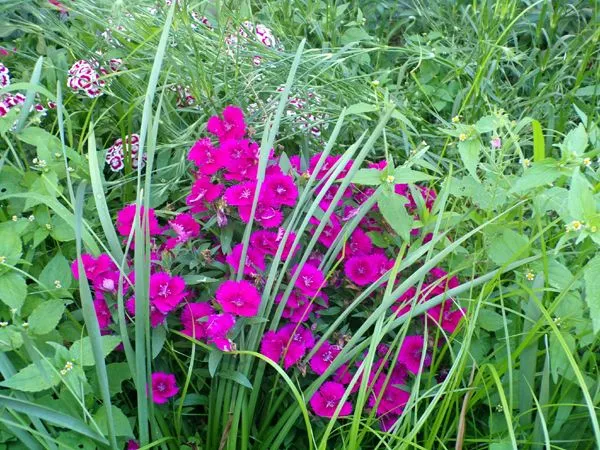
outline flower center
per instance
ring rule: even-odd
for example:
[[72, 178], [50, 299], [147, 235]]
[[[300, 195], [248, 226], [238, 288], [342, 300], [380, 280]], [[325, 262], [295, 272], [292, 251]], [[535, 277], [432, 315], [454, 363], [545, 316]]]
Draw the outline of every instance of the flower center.
[[159, 287], [159, 293], [158, 291], [159, 296], [166, 297], [170, 295], [171, 293], [171, 291], [168, 284], [164, 284]]
[[108, 278], [103, 280], [102, 285], [103, 289], [110, 291], [114, 290], [115, 285], [114, 280]]
[[334, 400], [328, 399], [325, 404], [327, 408], [335, 408], [336, 404], [336, 402]]
[[308, 276], [302, 276], [302, 279], [305, 286], [309, 287], [312, 285], [313, 281], [312, 277]]
[[333, 355], [331, 351], [329, 350], [322, 354], [322, 360], [326, 362], [331, 362], [333, 359]]
[[158, 391], [161, 392], [161, 393], [166, 391], [167, 389], [166, 385], [165, 384], [161, 382], [162, 383], [158, 383], [157, 388]]

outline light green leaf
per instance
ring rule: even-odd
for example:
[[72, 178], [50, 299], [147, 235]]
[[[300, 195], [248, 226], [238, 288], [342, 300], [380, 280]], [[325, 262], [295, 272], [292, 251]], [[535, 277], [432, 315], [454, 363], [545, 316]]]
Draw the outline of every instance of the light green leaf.
[[410, 240], [410, 233], [414, 220], [407, 212], [405, 205], [408, 202], [406, 198], [394, 193], [388, 193], [388, 194], [380, 196], [378, 203], [378, 207], [386, 221], [399, 236], [407, 242]]
[[585, 300], [590, 312], [590, 317], [594, 333], [597, 334], [600, 330], [600, 255], [597, 255], [587, 263], [584, 270], [585, 290]]
[[532, 120], [533, 141], [534, 149], [534, 161], [539, 162], [545, 159], [545, 143], [542, 128], [540, 122], [536, 120]]
[[476, 122], [474, 126], [478, 133], [487, 133], [496, 130], [502, 126], [505, 121], [503, 117], [494, 115], [489, 115], [481, 118]]
[[18, 262], [22, 254], [22, 243], [18, 233], [13, 228], [12, 230], [7, 227], [3, 227], [0, 231], [0, 256], [5, 258], [4, 262], [11, 265], [16, 265]]
[[360, 115], [366, 113], [377, 111], [378, 107], [376, 105], [359, 102], [348, 107], [346, 111], [346, 115]]
[[589, 184], [577, 169], [572, 178], [568, 200], [569, 212], [574, 220], [584, 221], [594, 216], [596, 212], [596, 208], [591, 186]]
[[529, 240], [524, 236], [510, 229], [505, 229], [501, 235], [497, 235], [493, 240], [490, 247], [489, 254], [490, 259], [498, 265], [501, 266], [510, 261], [519, 258], [524, 258], [528, 256], [529, 252]]
[[404, 167], [397, 167], [394, 172], [394, 183], [405, 183], [410, 184], [415, 183], [421, 181], [434, 179], [436, 177], [433, 177], [424, 173], [420, 172]]
[[[86, 336], [82, 339], [74, 342], [70, 349], [71, 355], [75, 362], [83, 366], [93, 366], [95, 363], [90, 338]], [[106, 335], [101, 337], [102, 350], [105, 357], [113, 351], [122, 340], [117, 336]]]
[[[113, 405], [112, 408], [112, 418], [114, 423], [115, 429], [114, 431], [116, 436], [122, 436], [133, 437], [133, 432], [126, 415], [117, 407]], [[107, 409], [105, 405], [102, 405], [94, 415], [94, 418], [100, 430], [104, 435], [108, 435], [108, 424]]]
[[481, 328], [485, 330], [490, 332], [494, 332], [499, 330], [503, 328], [504, 324], [504, 319], [502, 315], [494, 311], [485, 309], [481, 309], [478, 316], [477, 323]]
[[129, 366], [126, 362], [121, 362], [117, 363], [107, 364], [107, 377], [109, 381], [109, 385], [110, 395], [113, 396], [118, 393], [122, 392], [122, 385], [123, 381], [131, 379], [132, 377]]
[[566, 136], [563, 143], [563, 149], [568, 153], [574, 153], [578, 155], [582, 155], [585, 151], [588, 144], [588, 135], [583, 124], [579, 124], [578, 127], [570, 131]]
[[23, 345], [23, 338], [21, 333], [16, 327], [12, 326], [8, 326], [0, 328], [0, 352], [6, 352], [18, 349]]
[[44, 268], [39, 276], [39, 280], [49, 289], [54, 289], [56, 281], [60, 282], [61, 288], [67, 289], [70, 287], [73, 279], [69, 262], [66, 259], [61, 253], [57, 253]]
[[73, 228], [57, 215], [53, 215], [51, 219], [51, 227], [50, 235], [56, 240], [60, 242], [67, 242], [71, 241], [75, 239], [75, 234]]
[[360, 185], [369, 185], [374, 186], [382, 184], [384, 172], [376, 169], [361, 169], [355, 173], [352, 179], [352, 183]]
[[353, 27], [346, 30], [342, 36], [340, 41], [342, 45], [346, 45], [352, 43], [359, 42], [357, 41], [372, 39], [372, 37], [362, 28], [357, 27]]
[[56, 328], [65, 310], [65, 303], [61, 300], [49, 300], [42, 303], [35, 308], [28, 319], [30, 332], [34, 334], [42, 335], [50, 332]]
[[562, 175], [561, 171], [555, 159], [548, 158], [541, 162], [533, 163], [531, 167], [525, 169], [522, 176], [518, 178], [511, 191], [515, 193], [522, 193], [537, 187], [543, 186], [553, 182]]
[[464, 141], [460, 141], [457, 146], [460, 156], [465, 166], [471, 175], [477, 180], [479, 180], [477, 173], [477, 167], [479, 163], [479, 159], [482, 146], [478, 138], [466, 140]]
[[20, 309], [24, 302], [27, 294], [27, 287], [25, 279], [20, 275], [14, 272], [10, 272], [0, 275], [0, 300], [11, 308]]
[[60, 377], [54, 367], [46, 360], [40, 360], [40, 364], [45, 373], [41, 373], [37, 365], [31, 364], [25, 367], [8, 379], [0, 383], [0, 386], [25, 392], [39, 392], [55, 386], [60, 383]]

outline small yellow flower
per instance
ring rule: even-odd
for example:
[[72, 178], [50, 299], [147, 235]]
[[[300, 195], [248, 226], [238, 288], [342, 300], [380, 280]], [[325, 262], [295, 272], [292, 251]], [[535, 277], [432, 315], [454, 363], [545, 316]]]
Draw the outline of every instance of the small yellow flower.
[[15, 215], [12, 216], [12, 221], [16, 222], [17, 220], [18, 222], [18, 217]]
[[393, 175], [389, 175], [386, 177], [386, 181], [391, 184], [392, 183], [395, 181], [395, 177]]
[[592, 161], [591, 158], [587, 157], [583, 159], [583, 165], [586, 167], [590, 167], [592, 165]]
[[1, 322], [0, 323], [0, 327], [4, 327], [8, 326], [8, 322], [4, 321], [3, 321]]
[[527, 168], [531, 166], [531, 162], [530, 159], [526, 158], [522, 160], [522, 165], [526, 168]]
[[590, 228], [590, 232], [595, 233], [599, 230], [598, 229], [597, 226], [591, 226]]
[[535, 275], [530, 269], [525, 275], [526, 279], [529, 281], [533, 281], [535, 279]]
[[460, 121], [460, 116], [457, 115], [457, 116], [452, 117], [452, 123], [459, 123]]
[[54, 283], [55, 287], [58, 289], [62, 288], [62, 284], [61, 284], [60, 280], [55, 280]]
[[46, 224], [45, 225], [45, 226], [47, 230], [51, 230], [52, 229], [52, 225], [48, 223]]
[[380, 82], [379, 80], [374, 80], [371, 82], [372, 86], [376, 87], [379, 86]]
[[459, 141], [463, 142], [464, 141], [469, 137], [464, 133], [461, 133], [459, 136]]
[[60, 372], [61, 375], [64, 376], [68, 373], [67, 370], [63, 369], [61, 369]]
[[29, 327], [29, 323], [27, 322], [23, 322], [22, 325], [23, 328], [27, 328]]
[[68, 371], [72, 370], [74, 366], [72, 362], [71, 361], [67, 361], [65, 365], [65, 368], [64, 369]]
[[32, 222], [35, 220], [35, 216], [34, 215], [30, 215], [28, 218], [29, 221]]
[[6, 261], [6, 257], [4, 256], [0, 256], [0, 264], [4, 264]]

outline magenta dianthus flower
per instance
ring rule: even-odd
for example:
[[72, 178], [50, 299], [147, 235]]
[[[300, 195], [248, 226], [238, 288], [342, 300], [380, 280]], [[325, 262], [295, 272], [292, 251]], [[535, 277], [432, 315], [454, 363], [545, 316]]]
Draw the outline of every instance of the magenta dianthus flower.
[[173, 397], [178, 393], [179, 389], [176, 383], [175, 375], [161, 372], [156, 372], [152, 374], [152, 396], [154, 403], [163, 404], [167, 402], [169, 398]]
[[371, 256], [354, 256], [347, 260], [344, 267], [344, 271], [347, 278], [355, 284], [359, 286], [364, 286], [370, 284], [379, 278], [378, 267], [374, 266]]
[[329, 367], [333, 361], [339, 354], [342, 350], [340, 346], [331, 344], [325, 340], [310, 360], [309, 364], [312, 370], [319, 375], [322, 375]]
[[220, 304], [224, 311], [229, 313], [247, 317], [252, 317], [256, 315], [260, 305], [261, 297], [255, 286], [245, 280], [237, 281], [229, 280], [220, 285], [215, 294], [216, 300]]
[[242, 139], [246, 133], [246, 125], [243, 112], [239, 107], [229, 105], [222, 111], [222, 118], [215, 116], [210, 117], [207, 124], [207, 130], [212, 134], [218, 137], [221, 142], [229, 139]]
[[212, 175], [219, 171], [223, 166], [223, 160], [221, 152], [212, 145], [211, 141], [207, 138], [204, 138], [197, 141], [190, 150], [187, 158], [197, 166], [200, 173], [204, 175]]
[[[398, 358], [398, 362], [404, 365], [408, 370], [414, 374], [418, 374], [424, 367], [428, 367], [431, 363], [431, 358], [426, 351], [426, 343], [423, 336], [419, 335], [413, 335], [411, 336], [406, 336], [402, 344]], [[421, 367], [421, 361], [423, 358], [423, 363]], [[423, 355], [424, 350], [425, 352], [424, 358]]]
[[298, 277], [295, 283], [295, 287], [303, 294], [310, 297], [315, 296], [326, 284], [324, 276], [321, 270], [311, 264], [305, 263], [300, 269], [297, 265], [292, 268], [292, 273], [295, 274], [299, 271]]
[[180, 277], [172, 277], [168, 274], [163, 272], [152, 274], [150, 278], [149, 296], [153, 304], [160, 312], [165, 314], [177, 307], [179, 303], [183, 300], [186, 294], [184, 280]]
[[[314, 393], [310, 400], [310, 404], [316, 415], [323, 417], [332, 417], [338, 407], [345, 392], [345, 388], [342, 384], [334, 382], [325, 382], [318, 391]], [[349, 402], [345, 402], [340, 409], [339, 416], [347, 416], [352, 413], [352, 404]]]
[[[128, 236], [131, 232], [135, 220], [136, 204], [129, 204], [118, 212], [116, 226], [118, 232], [123, 236]], [[149, 230], [150, 236], [159, 235], [162, 230], [155, 215], [154, 209], [150, 208], [148, 210], [148, 223], [143, 226]], [[139, 211], [140, 224], [143, 219], [145, 212], [145, 208], [142, 206]]]

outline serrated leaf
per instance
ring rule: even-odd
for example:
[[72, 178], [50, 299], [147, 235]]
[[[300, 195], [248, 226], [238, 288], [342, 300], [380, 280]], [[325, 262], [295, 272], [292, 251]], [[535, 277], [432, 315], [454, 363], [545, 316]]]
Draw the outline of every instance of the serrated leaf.
[[503, 125], [504, 121], [502, 117], [503, 116], [489, 115], [480, 118], [475, 124], [474, 126], [478, 133], [482, 134], [483, 133], [487, 133], [495, 130], [499, 128]]
[[584, 270], [585, 290], [585, 301], [588, 306], [590, 313], [590, 317], [594, 334], [597, 334], [600, 330], [600, 255], [597, 255], [587, 263]]
[[0, 300], [11, 308], [20, 309], [24, 302], [27, 294], [27, 287], [25, 279], [20, 275], [14, 272], [10, 272], [0, 275]]
[[469, 172], [476, 180], [479, 180], [477, 173], [477, 167], [479, 163], [479, 159], [482, 146], [481, 145], [480, 140], [476, 138], [458, 142], [457, 147], [462, 161]]
[[383, 172], [376, 169], [361, 169], [355, 173], [352, 179], [352, 183], [360, 185], [369, 185], [374, 186], [382, 184], [383, 178], [382, 180]]
[[28, 318], [30, 332], [34, 334], [42, 335], [50, 332], [56, 328], [65, 310], [65, 303], [61, 300], [47, 300], [36, 307]]
[[4, 226], [0, 231], [0, 256], [5, 258], [4, 263], [12, 265], [16, 265], [18, 262], [22, 254], [22, 243], [18, 233], [17, 233], [15, 229], [10, 229]]
[[66, 258], [61, 253], [57, 253], [44, 268], [40, 274], [39, 279], [48, 289], [56, 289], [55, 284], [57, 280], [64, 289], [68, 289], [71, 285], [73, 278], [70, 265]]
[[400, 195], [393, 193], [388, 193], [390, 194], [380, 196], [378, 203], [378, 207], [385, 220], [400, 237], [407, 242], [410, 240], [410, 232], [412, 228], [414, 220], [408, 213], [405, 206], [408, 202], [406, 198]]
[[421, 181], [430, 180], [436, 178], [421, 172], [415, 171], [411, 169], [404, 167], [397, 167], [394, 172], [394, 184], [403, 183], [410, 184], [415, 183]]
[[582, 155], [588, 145], [588, 135], [583, 124], [579, 124], [576, 128], [570, 131], [566, 136], [563, 143], [563, 150], [569, 153], [574, 153], [578, 155]]
[[529, 240], [524, 236], [510, 229], [505, 229], [501, 234], [496, 236], [493, 240], [490, 247], [489, 254], [490, 259], [498, 265], [501, 266], [510, 261], [520, 258], [526, 257], [528, 254]]
[[525, 169], [521, 177], [517, 179], [511, 191], [514, 193], [522, 193], [537, 187], [543, 186], [552, 183], [562, 175], [562, 173], [556, 161], [550, 157], [540, 163], [533, 163], [531, 167]]
[[[87, 336], [73, 343], [70, 349], [71, 355], [75, 362], [83, 366], [93, 366], [95, 363], [90, 338]], [[101, 336], [102, 349], [104, 357], [111, 353], [118, 345], [122, 340], [116, 336], [107, 335], [105, 336]]]
[[477, 325], [483, 329], [490, 332], [494, 332], [499, 330], [504, 327], [504, 317], [500, 314], [492, 310], [482, 309], [479, 313], [477, 320]]
[[577, 169], [572, 178], [568, 200], [569, 212], [574, 220], [578, 220], [583, 221], [593, 217], [596, 212], [596, 208], [591, 186], [589, 184]]
[[[122, 436], [133, 437], [133, 432], [126, 415], [117, 407], [113, 405], [112, 408], [112, 418], [114, 425], [114, 432], [116, 436]], [[102, 405], [94, 415], [94, 418], [100, 430], [104, 435], [108, 435], [108, 420], [107, 409], [105, 405]]]
[[23, 345], [23, 338], [21, 332], [13, 326], [9, 326], [0, 328], [0, 352], [6, 352], [18, 349]]
[[36, 364], [31, 364], [25, 367], [8, 379], [0, 383], [0, 386], [24, 392], [39, 392], [55, 386], [60, 383], [60, 377], [54, 367], [46, 360], [40, 360], [39, 364], [43, 367], [44, 373], [42, 374]]

